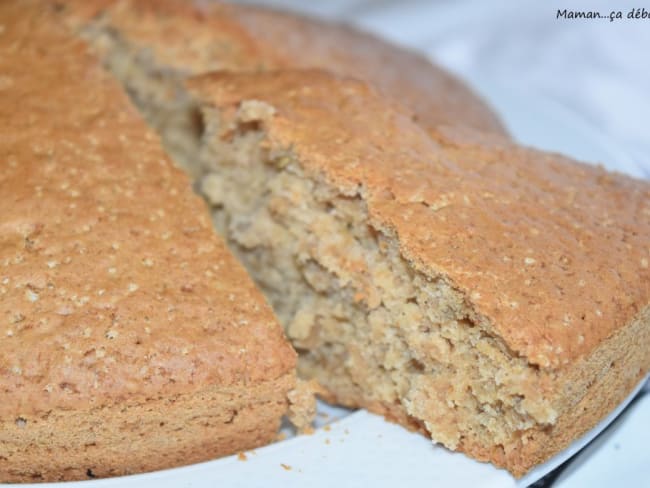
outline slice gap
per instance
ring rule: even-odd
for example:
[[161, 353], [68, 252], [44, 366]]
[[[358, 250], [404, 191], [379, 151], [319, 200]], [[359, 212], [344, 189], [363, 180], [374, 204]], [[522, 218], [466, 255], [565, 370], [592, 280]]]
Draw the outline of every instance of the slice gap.
[[177, 165], [194, 177], [198, 168], [194, 163], [197, 159], [200, 137], [204, 130], [202, 117], [197, 106], [185, 88], [184, 83], [189, 74], [177, 68], [158, 63], [150, 50], [137, 46], [121, 35], [119, 31], [111, 27], [106, 14], [100, 14], [97, 18], [83, 26], [81, 34], [99, 54], [104, 66], [123, 86], [134, 104], [147, 122], [160, 136], [164, 149]]

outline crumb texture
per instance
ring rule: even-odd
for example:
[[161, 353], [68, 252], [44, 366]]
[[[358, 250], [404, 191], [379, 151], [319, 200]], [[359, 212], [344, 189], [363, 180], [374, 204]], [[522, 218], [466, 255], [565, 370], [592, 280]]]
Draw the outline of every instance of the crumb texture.
[[288, 398], [289, 402], [288, 419], [296, 428], [298, 432], [308, 434], [313, 432], [313, 422], [315, 418], [317, 409], [316, 400], [316, 394], [321, 393], [321, 386], [313, 379], [308, 381], [302, 380], [298, 380], [295, 389], [288, 393]]

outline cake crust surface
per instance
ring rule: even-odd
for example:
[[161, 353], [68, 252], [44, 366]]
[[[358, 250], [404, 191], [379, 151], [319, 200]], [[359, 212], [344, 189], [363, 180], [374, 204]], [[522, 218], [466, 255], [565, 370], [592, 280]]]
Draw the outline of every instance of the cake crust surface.
[[[86, 469], [103, 476], [162, 468], [210, 458], [270, 442], [287, 407], [286, 395], [295, 383], [295, 356], [265, 299], [214, 231], [202, 200], [192, 192], [188, 178], [165, 156], [157, 136], [147, 127], [125, 94], [96, 60], [85, 43], [70, 36], [34, 2], [4, 2], [0, 7], [3, 29], [0, 39], [1, 90], [0, 123], [0, 380], [0, 481], [86, 478]], [[177, 418], [152, 425], [151, 416], [164, 417], [166, 412], [175, 412]], [[187, 430], [180, 433], [169, 428], [177, 421], [187, 421]], [[122, 446], [134, 462], [115, 454], [116, 446]], [[67, 450], [66, 456], [52, 456], [54, 447]], [[146, 457], [133, 446], [145, 449]]]
[[366, 80], [378, 87], [388, 96], [410, 107], [422, 125], [428, 129], [449, 125], [463, 125], [487, 132], [505, 135], [506, 131], [498, 118], [485, 102], [461, 81], [419, 54], [392, 45], [372, 35], [346, 26], [261, 7], [223, 3], [176, 0], [95, 0], [65, 2], [72, 13], [63, 14], [85, 25], [99, 19], [135, 47], [151, 56], [159, 66], [188, 75], [196, 75], [214, 70], [245, 71], [294, 68], [319, 68]]

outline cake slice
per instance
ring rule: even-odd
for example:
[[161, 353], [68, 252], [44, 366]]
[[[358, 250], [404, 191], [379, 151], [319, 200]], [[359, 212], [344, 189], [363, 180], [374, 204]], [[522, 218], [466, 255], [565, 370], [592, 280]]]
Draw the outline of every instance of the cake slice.
[[54, 24], [40, 2], [1, 2], [0, 11], [0, 285], [0, 482], [72, 480], [134, 473], [198, 462], [272, 442], [288, 405], [287, 394], [295, 387], [295, 355], [265, 300], [241, 266], [215, 234], [203, 201], [192, 192], [188, 178], [169, 161], [157, 140], [119, 86], [90, 54], [87, 46]]
[[483, 101], [459, 80], [419, 55], [389, 44], [375, 37], [342, 25], [314, 20], [258, 7], [180, 0], [83, 0], [54, 2], [53, 19], [64, 21], [92, 43], [112, 73], [121, 81], [152, 127], [164, 135], [165, 147], [178, 163], [188, 170], [192, 168], [193, 151], [200, 128], [196, 126], [200, 119], [182, 87], [185, 77], [216, 70], [247, 71], [286, 68], [321, 68], [367, 80], [379, 87], [385, 94], [408, 105], [425, 128], [458, 124], [504, 135], [504, 129], [497, 117]]
[[201, 108], [204, 129], [200, 189], [213, 208], [214, 221], [272, 303], [299, 355], [299, 374], [318, 379], [335, 402], [380, 413], [412, 428], [421, 430], [449, 448], [506, 468], [518, 477], [550, 457], [593, 426], [629, 394], [650, 369], [650, 184], [556, 155], [519, 147], [499, 137], [451, 129], [438, 131], [435, 141], [414, 122], [410, 112], [386, 100], [367, 84], [318, 71], [285, 71], [272, 73], [204, 75], [188, 82]]

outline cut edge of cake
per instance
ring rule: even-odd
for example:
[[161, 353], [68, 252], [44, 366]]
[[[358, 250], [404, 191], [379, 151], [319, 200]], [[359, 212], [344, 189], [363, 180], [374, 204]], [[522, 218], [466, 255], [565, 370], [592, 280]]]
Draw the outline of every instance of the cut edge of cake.
[[[212, 207], [215, 223], [271, 302], [299, 354], [299, 374], [317, 378], [335, 402], [380, 413], [413, 429], [424, 431], [446, 446], [507, 469], [519, 478], [590, 429], [628, 395], [648, 371], [650, 360], [644, 346], [650, 339], [650, 307], [639, 303], [620, 313], [610, 335], [592, 346], [563, 354], [564, 334], [537, 343], [519, 342], [490, 315], [477, 290], [469, 291], [442, 268], [434, 268], [398, 232], [405, 228], [386, 219], [401, 195], [392, 194], [390, 177], [384, 187], [367, 187], [369, 162], [365, 167], [357, 158], [381, 158], [385, 148], [371, 146], [353, 130], [346, 133], [345, 115], [356, 116], [350, 107], [368, 109], [368, 131], [390, 129], [418, 132], [401, 108], [382, 103], [374, 90], [355, 80], [344, 79], [319, 71], [287, 71], [261, 74], [212, 74], [189, 80], [203, 116], [202, 178], [198, 187]], [[446, 153], [423, 135], [405, 143], [403, 153], [427, 154], [455, 172], [454, 144], [441, 134], [439, 138], [451, 148]], [[593, 172], [594, 181], [604, 180], [604, 193], [610, 177], [625, 191], [629, 185], [647, 205], [648, 189], [630, 179], [566, 161], [569, 181], [582, 171]], [[512, 147], [515, 157], [545, 159], [545, 154]], [[418, 212], [408, 202], [396, 204], [415, 220]], [[499, 140], [491, 151], [498, 155], [509, 149], [509, 143]], [[336, 169], [347, 166], [343, 176]], [[532, 341], [538, 332], [530, 328]]]

